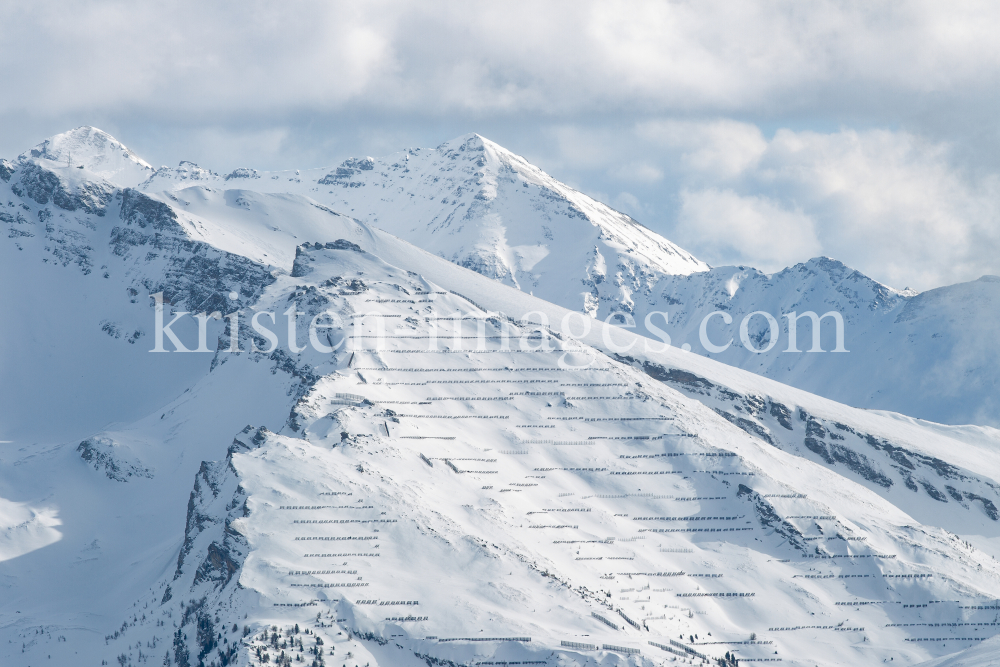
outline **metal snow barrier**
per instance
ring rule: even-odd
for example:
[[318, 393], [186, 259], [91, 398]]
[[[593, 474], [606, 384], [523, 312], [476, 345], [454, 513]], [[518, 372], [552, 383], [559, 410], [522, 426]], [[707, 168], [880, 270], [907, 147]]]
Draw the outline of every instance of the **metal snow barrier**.
[[561, 646], [566, 648], [570, 648], [580, 650], [597, 650], [597, 645], [591, 644], [568, 641], [561, 641]]
[[616, 609], [617, 613], [628, 623], [632, 626], [637, 629], [641, 629], [641, 626], [626, 615], [621, 609]]
[[346, 393], [335, 393], [331, 403], [335, 405], [344, 405], [359, 406], [366, 400], [365, 397], [358, 395]]
[[[448, 290], [450, 293], [463, 299], [477, 308], [481, 311], [485, 313], [489, 313], [489, 311], [467, 297], [453, 290]], [[502, 314], [496, 314], [500, 317], [506, 317]]]
[[450, 638], [438, 639], [439, 643], [458, 641], [479, 642], [506, 642], [510, 641], [523, 642], [531, 642], [531, 637], [508, 637], [506, 638]]
[[683, 657], [687, 657], [686, 653], [656, 642], [650, 640], [648, 643], [653, 646], [659, 648], [672, 654], [677, 655]]
[[641, 652], [639, 649], [620, 646], [608, 644], [603, 644], [601, 649], [615, 652], [627, 654], [640, 654]]
[[620, 627], [603, 616], [593, 611], [591, 616], [600, 621], [615, 630], [620, 630]]
[[669, 640], [670, 644], [673, 646], [681, 649], [689, 654], [696, 656], [705, 660], [710, 660], [707, 656], [679, 642], [673, 640]]

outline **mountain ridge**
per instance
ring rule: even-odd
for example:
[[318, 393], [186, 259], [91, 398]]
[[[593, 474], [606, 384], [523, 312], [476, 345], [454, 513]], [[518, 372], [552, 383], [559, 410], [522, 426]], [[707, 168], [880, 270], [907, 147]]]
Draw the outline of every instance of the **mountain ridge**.
[[[350, 158], [334, 169], [275, 172], [239, 168], [224, 176], [189, 162], [153, 171], [136, 189], [168, 203], [183, 202], [190, 216], [223, 192], [235, 216], [271, 196], [299, 196], [382, 228], [429, 251], [506, 284], [596, 318], [631, 327], [656, 340], [668, 334], [673, 345], [860, 407], [889, 410], [945, 423], [998, 424], [1000, 360], [987, 354], [989, 333], [1000, 325], [994, 305], [1000, 297], [1000, 286], [986, 279], [918, 294], [885, 286], [832, 258], [815, 258], [769, 275], [748, 267], [707, 267], [635, 221], [562, 184], [518, 156], [479, 135], [468, 134], [431, 149], [409, 149], [384, 158]], [[47, 169], [25, 175], [37, 200], [62, 196], [64, 207], [100, 210], [114, 185], [94, 173], [38, 157]], [[823, 354], [788, 354], [787, 349], [810, 350], [811, 322], [800, 321], [796, 331], [803, 344], [791, 349], [788, 313], [815, 312], [819, 317], [832, 310], [844, 318], [849, 358], [825, 352], [834, 349], [832, 326], [828, 320], [821, 335]], [[762, 309], [776, 320], [776, 343], [761, 354], [738, 336], [742, 319]], [[66, 145], [100, 133], [99, 147], [113, 157], [121, 143], [96, 130], [82, 128], [39, 144]], [[259, 229], [275, 242], [268, 264], [278, 253], [288, 264], [298, 236]], [[759, 350], [769, 344], [768, 323], [758, 315], [748, 322], [749, 341]], [[704, 343], [713, 340], [733, 342], [720, 354]], [[22, 173], [40, 168], [21, 155]], [[718, 311], [735, 319], [724, 328]], [[872, 367], [885, 366], [873, 378]], [[700, 325], [710, 318], [703, 336]], [[281, 225], [296, 227], [293, 219]]]
[[[478, 135], [464, 135], [433, 149], [409, 149], [384, 158], [350, 158], [336, 168], [285, 172], [237, 170], [223, 178], [201, 169], [195, 180], [227, 188], [245, 187], [259, 191], [294, 191], [382, 228], [423, 248], [491, 278], [600, 319], [631, 326], [650, 338], [662, 337], [649, 323], [668, 334], [674, 346], [690, 345], [690, 350], [859, 407], [890, 410], [946, 423], [981, 423], [999, 425], [1000, 392], [994, 379], [1000, 374], [1000, 361], [986, 354], [988, 333], [1000, 325], [991, 304], [1000, 296], [993, 283], [977, 281], [949, 290], [955, 294], [978, 290], [979, 306], [946, 316], [947, 299], [934, 299], [945, 288], [923, 295], [887, 287], [834, 259], [815, 258], [767, 276], [751, 267], [715, 267], [686, 263], [678, 270], [668, 255], [646, 261], [634, 247], [659, 236], [649, 231], [624, 243], [615, 242], [620, 215], [627, 229], [638, 230], [627, 218], [561, 184], [517, 156]], [[845, 319], [852, 356], [847, 361], [834, 355], [786, 354], [790, 326], [783, 315], [806, 312], [839, 312]], [[763, 355], [747, 348], [737, 336], [741, 318], [764, 309], [778, 321], [778, 344]], [[732, 315], [737, 321], [722, 335], [735, 341], [723, 354], [713, 353], [704, 346], [699, 326], [716, 309]], [[183, 189], [191, 184], [190, 169], [160, 173], [141, 186], [147, 191]], [[607, 238], [573, 246], [583, 218], [607, 227]], [[872, 377], [871, 368], [887, 357], [893, 357], [897, 370]], [[523, 208], [524, 185], [540, 188], [532, 207]], [[760, 317], [749, 323], [753, 339], [765, 335]], [[550, 280], [535, 269], [558, 260]], [[471, 239], [455, 240], [471, 224], [478, 230]], [[807, 341], [811, 333], [809, 321], [799, 325], [799, 335]], [[521, 253], [518, 257], [497, 255], [500, 245]], [[823, 350], [834, 349], [828, 332], [823, 332]], [[497, 206], [499, 213], [473, 212], [489, 205]], [[899, 320], [910, 315], [921, 309], [925, 317]], [[570, 202], [552, 209], [562, 196]], [[513, 280], [524, 273], [535, 277]], [[563, 247], [577, 248], [567, 255]], [[944, 388], [931, 389], [929, 381]]]
[[[737, 652], [741, 658], [816, 665], [897, 656], [912, 664], [992, 635], [997, 548], [998, 431], [985, 427], [948, 427], [850, 407], [597, 321], [577, 337], [578, 312], [515, 290], [302, 196], [196, 186], [167, 193], [113, 188], [104, 207], [88, 211], [10, 194], [20, 218], [6, 224], [26, 234], [2, 239], [0, 268], [33, 289], [9, 292], [10, 301], [36, 317], [57, 312], [38, 348], [5, 349], [0, 358], [5, 377], [18, 356], [28, 378], [56, 365], [60, 382], [82, 375], [114, 424], [86, 428], [52, 392], [4, 455], [3, 494], [32, 528], [57, 540], [27, 543], [5, 522], [2, 536], [28, 550], [1, 563], [4, 662], [31, 665], [47, 654], [67, 663], [77, 651], [108, 661], [260, 665], [263, 655], [329, 660], [398, 665], [495, 662], [652, 665], [664, 658]], [[150, 355], [150, 293], [164, 293], [168, 311], [239, 311], [239, 323], [205, 320], [214, 353]], [[301, 353], [284, 343], [266, 354], [267, 341], [248, 325], [254, 312], [302, 312]], [[137, 398], [93, 391], [101, 367], [116, 359], [114, 376], [145, 378], [132, 392], [152, 395], [143, 414], [126, 414]], [[333, 328], [321, 343], [338, 349], [327, 354], [306, 343], [305, 323], [328, 309], [361, 326]], [[47, 357], [69, 330], [89, 354]], [[192, 348], [200, 335], [190, 314], [174, 330]], [[39, 436], [48, 421], [69, 421], [68, 436]], [[26, 412], [25, 386], [4, 403]], [[17, 171], [10, 182], [28, 192]], [[234, 333], [241, 352], [228, 354]], [[193, 368], [172, 367], [201, 356]]]

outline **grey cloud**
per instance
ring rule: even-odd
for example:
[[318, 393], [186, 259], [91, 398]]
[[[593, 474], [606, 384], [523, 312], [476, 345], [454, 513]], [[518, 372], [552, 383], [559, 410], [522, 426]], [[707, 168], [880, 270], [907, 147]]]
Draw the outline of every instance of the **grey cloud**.
[[[770, 267], [805, 259], [795, 254], [819, 249], [895, 286], [928, 287], [1000, 271], [997, 234], [999, 134], [993, 117], [1000, 75], [1000, 6], [979, 3], [799, 2], [558, 2], [464, 3], [371, 2], [201, 3], [43, 2], [0, 5], [0, 82], [0, 155], [13, 156], [44, 137], [86, 123], [112, 132], [155, 165], [190, 159], [220, 171], [242, 166], [285, 168], [332, 165], [351, 155], [389, 153], [413, 145], [431, 146], [471, 130], [492, 138], [579, 189], [599, 195], [712, 261], [737, 261]], [[793, 240], [770, 249], [722, 242], [757, 228]]]
[[[7, 4], [0, 12], [0, 35], [8, 56], [3, 63], [4, 80], [25, 94], [4, 97], [0, 109], [88, 109], [110, 103], [199, 115], [240, 111], [255, 115], [304, 109], [329, 110], [348, 105], [429, 113], [463, 111], [479, 113], [534, 112], [545, 114], [629, 109], [655, 113], [667, 111], [767, 112], [790, 109], [827, 109], [831, 99], [862, 110], [896, 94], [948, 93], [976, 86], [1000, 73], [995, 31], [1000, 8], [979, 3], [864, 3], [716, 2], [636, 3], [594, 2], [429, 3], [233, 2], [122, 3], [103, 2]], [[857, 88], [877, 93], [874, 102], [850, 95]]]

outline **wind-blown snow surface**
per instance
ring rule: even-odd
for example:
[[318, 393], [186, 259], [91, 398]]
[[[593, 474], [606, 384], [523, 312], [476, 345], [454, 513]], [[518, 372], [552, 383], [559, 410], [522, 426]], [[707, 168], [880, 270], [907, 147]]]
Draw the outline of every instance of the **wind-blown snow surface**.
[[[654, 232], [548, 176], [522, 158], [477, 135], [465, 135], [433, 149], [413, 149], [383, 158], [353, 158], [335, 168], [272, 173], [240, 168], [224, 176], [188, 163], [159, 171], [139, 187], [149, 193], [168, 191], [197, 208], [197, 187], [239, 193], [240, 206], [253, 206], [245, 192], [294, 192], [387, 231], [422, 248], [496, 280], [565, 307], [628, 326], [645, 335], [669, 334], [672, 344], [851, 405], [897, 411], [925, 419], [951, 424], [974, 423], [1000, 426], [1000, 355], [991, 353], [993, 333], [1000, 328], [1000, 278], [990, 277], [917, 295], [884, 286], [832, 259], [817, 258], [770, 276], [748, 267], [708, 267]], [[810, 320], [799, 321], [797, 353], [790, 353], [787, 313], [834, 312], [844, 317], [847, 355], [829, 353], [834, 347], [833, 320], [823, 320], [822, 353], [812, 353]], [[749, 350], [740, 340], [740, 321], [757, 310], [776, 318], [775, 345], [761, 353]], [[716, 315], [707, 330], [711, 344], [733, 342], [723, 354], [711, 353], [703, 344], [699, 329], [704, 318], [717, 310], [734, 318], [728, 326]], [[756, 349], [768, 346], [767, 321], [758, 314], [749, 323], [749, 339]]]
[[[195, 187], [158, 198], [42, 165], [22, 160], [4, 185], [18, 234], [0, 242], [0, 265], [6, 273], [5, 304], [33, 318], [42, 309], [71, 309], [30, 338], [8, 324], [0, 371], [19, 383], [3, 395], [3, 467], [1, 479], [0, 663], [19, 665], [56, 664], [253, 664], [301, 654], [309, 665], [319, 638], [325, 664], [653, 664], [695, 654], [810, 665], [914, 663], [976, 645], [997, 633], [999, 433], [987, 427], [948, 427], [849, 407], [598, 323], [579, 343], [560, 330], [579, 331], [586, 318], [428, 254], [384, 232], [295, 196]], [[211, 319], [205, 339], [219, 342], [215, 354], [152, 354], [152, 313], [146, 295], [160, 291], [177, 311], [240, 312], [239, 353], [229, 353], [230, 332]], [[318, 342], [336, 351], [288, 351], [286, 310], [300, 311], [297, 344], [307, 345], [306, 322], [327, 309], [350, 325], [323, 330]], [[282, 345], [270, 354], [250, 352], [252, 313], [277, 312]], [[197, 345], [197, 328], [189, 317], [176, 332], [189, 347]], [[548, 319], [552, 329], [513, 319], [531, 311]], [[32, 380], [32, 371], [52, 373], [43, 386]], [[93, 418], [73, 412], [83, 397]]]

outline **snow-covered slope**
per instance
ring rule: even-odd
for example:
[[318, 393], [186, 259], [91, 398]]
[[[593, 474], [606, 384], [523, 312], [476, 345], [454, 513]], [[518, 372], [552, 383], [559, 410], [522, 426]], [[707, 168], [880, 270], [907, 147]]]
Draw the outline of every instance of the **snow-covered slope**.
[[[21, 161], [1, 187], [18, 234], [0, 241], [9, 280], [3, 298], [29, 317], [85, 301], [68, 319], [54, 315], [39, 337], [0, 349], [0, 372], [17, 369], [20, 390], [4, 394], [0, 488], [0, 663], [13, 665], [60, 664], [257, 664], [286, 657], [344, 665], [505, 664], [650, 664], [699, 655], [815, 665], [914, 663], [965, 648], [997, 633], [999, 432], [986, 427], [951, 427], [849, 407], [598, 322], [583, 335], [584, 316], [496, 282], [299, 196], [197, 187], [152, 196]], [[133, 354], [151, 348], [153, 314], [146, 295], [162, 291], [175, 311], [239, 313], [238, 353], [229, 353], [231, 320], [207, 322], [211, 354]], [[247, 327], [254, 312], [276, 312], [277, 350], [258, 354], [268, 341]], [[337, 349], [317, 352], [305, 325], [326, 310], [348, 325], [322, 329], [316, 343]], [[72, 412], [82, 395], [106, 423], [96, 426]], [[298, 313], [297, 353], [288, 345], [288, 309]], [[174, 328], [189, 348], [198, 344], [196, 325]], [[61, 382], [76, 388], [55, 399], [44, 394]], [[48, 359], [60, 340], [76, 353]], [[52, 380], [32, 380], [30, 369], [51, 371]], [[12, 324], [3, 339], [19, 340]]]
[[[652, 231], [546, 175], [528, 162], [478, 135], [466, 135], [432, 149], [413, 149], [384, 158], [351, 158], [336, 168], [273, 173], [239, 168], [225, 177], [187, 162], [174, 169], [161, 169], [140, 187], [147, 192], [182, 191], [198, 184], [216, 189], [299, 194], [388, 231], [420, 247], [491, 278], [559, 305], [628, 326], [654, 337], [666, 331], [674, 345], [855, 406], [898, 411], [937, 422], [998, 425], [1000, 356], [992, 353], [991, 335], [1000, 326], [1000, 281], [995, 276], [918, 295], [884, 286], [832, 259], [817, 258], [770, 276], [748, 267], [709, 268]], [[838, 311], [845, 320], [845, 346], [851, 355], [833, 354], [833, 320], [824, 319], [823, 354], [812, 353], [810, 320], [799, 321], [797, 353], [788, 353], [788, 312], [821, 314]], [[754, 311], [767, 311], [777, 322], [776, 344], [762, 354], [748, 349], [739, 337], [741, 320]], [[724, 353], [713, 353], [703, 344], [699, 326], [714, 311], [726, 312], [734, 321], [726, 326], [718, 314], [708, 324], [709, 342], [718, 346], [734, 341]], [[766, 319], [758, 315], [749, 324], [750, 339], [759, 350], [768, 344]]]
[[[646, 315], [653, 310], [669, 312], [669, 327], [658, 314], [652, 322], [669, 333], [673, 346], [689, 345], [694, 352], [851, 405], [896, 411], [940, 423], [1000, 425], [1000, 361], [992, 335], [1000, 329], [1000, 277], [986, 275], [979, 280], [914, 294], [892, 290], [834, 260], [819, 257], [769, 276], [745, 267], [722, 267], [688, 276], [664, 277], [658, 285], [658, 296], [633, 313], [638, 329], [643, 332]], [[820, 346], [815, 347], [811, 320], [803, 314], [810, 311], [820, 316], [832, 311], [843, 317], [843, 353], [837, 353], [836, 320], [827, 316], [821, 323]], [[791, 345], [788, 314], [798, 314], [795, 345]], [[707, 350], [701, 328], [708, 317], [704, 335], [710, 345], [728, 348], [721, 352]], [[770, 314], [776, 321], [774, 344], [764, 314]], [[741, 325], [748, 316], [747, 342], [741, 341]]]
[[976, 646], [959, 651], [947, 656], [921, 663], [920, 667], [992, 667], [997, 664], [997, 657], [1000, 653], [1000, 638], [994, 637]]

